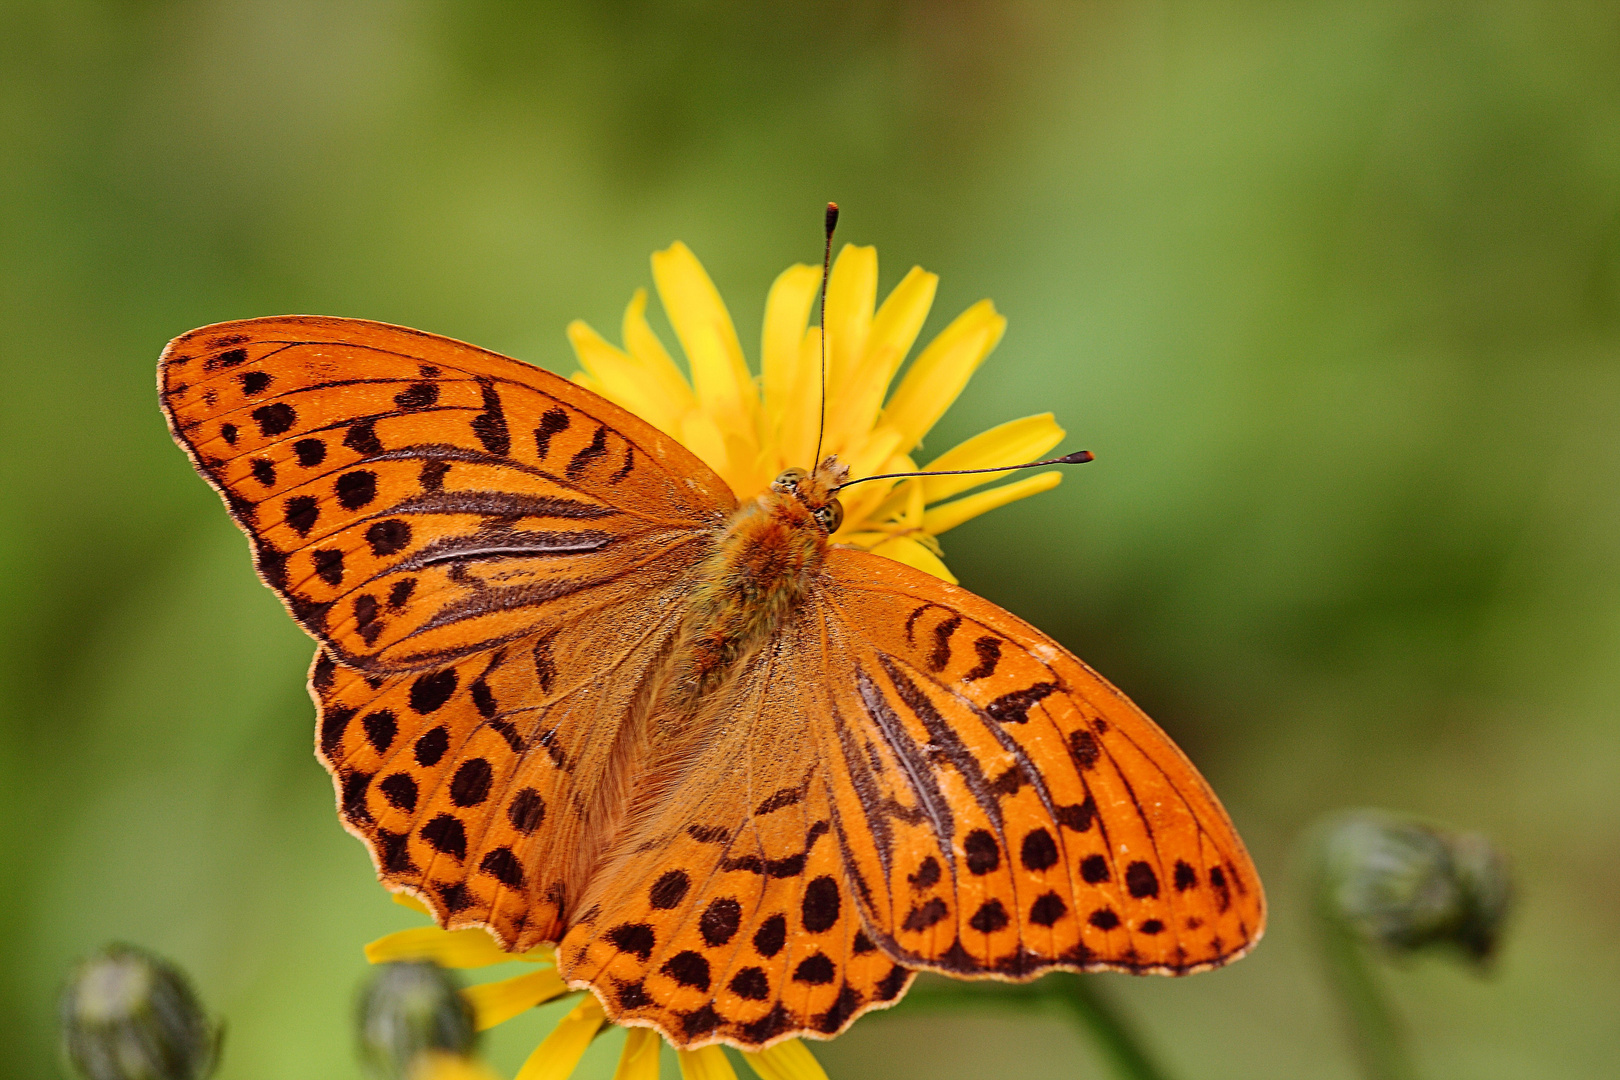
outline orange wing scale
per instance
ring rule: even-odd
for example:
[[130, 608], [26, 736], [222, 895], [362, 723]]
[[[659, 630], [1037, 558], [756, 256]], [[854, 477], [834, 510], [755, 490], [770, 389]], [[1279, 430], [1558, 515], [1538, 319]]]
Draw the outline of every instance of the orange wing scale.
[[317, 754], [333, 775], [343, 822], [367, 843], [384, 883], [423, 898], [446, 927], [486, 926], [512, 950], [559, 941], [558, 966], [571, 985], [592, 988], [616, 1022], [656, 1027], [677, 1045], [757, 1048], [794, 1035], [831, 1037], [865, 1011], [898, 1002], [918, 968], [969, 978], [1027, 979], [1053, 968], [1186, 974], [1233, 960], [1259, 940], [1266, 914], [1259, 879], [1224, 811], [1188, 759], [1129, 700], [1047, 636], [971, 593], [874, 554], [831, 549], [803, 602], [721, 690], [699, 699], [658, 771], [637, 757], [657, 741], [646, 707], [737, 505], [725, 483], [682, 446], [627, 412], [552, 374], [445, 338], [357, 320], [288, 317], [209, 326], [171, 342], [159, 369], [171, 429], [251, 538], [261, 574], [320, 645], [310, 680], [319, 708]]

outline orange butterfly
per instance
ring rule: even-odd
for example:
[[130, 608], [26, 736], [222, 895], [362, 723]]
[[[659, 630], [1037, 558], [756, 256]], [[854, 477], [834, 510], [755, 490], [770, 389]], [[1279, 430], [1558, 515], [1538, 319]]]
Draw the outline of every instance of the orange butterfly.
[[810, 473], [791, 469], [742, 506], [717, 473], [666, 434], [587, 389], [532, 366], [446, 338], [362, 320], [288, 316], [219, 324], [177, 337], [160, 359], [161, 396], [174, 435], [250, 537], [260, 574], [320, 646], [312, 668], [320, 757], [334, 777], [344, 825], [367, 844], [384, 883], [425, 900], [445, 927], [487, 927], [512, 951], [552, 942], [569, 985], [591, 988], [616, 1023], [655, 1027], [678, 1047], [723, 1042], [752, 1050], [798, 1034], [826, 1037], [902, 997], [918, 968], [960, 977], [1026, 980], [1053, 968], [1184, 974], [1242, 956], [1264, 929], [1264, 901], [1258, 875], [1219, 802], [1179, 749], [1123, 695], [1045, 634], [963, 589], [883, 556], [828, 543], [841, 509], [832, 492], [848, 471], [831, 457]]

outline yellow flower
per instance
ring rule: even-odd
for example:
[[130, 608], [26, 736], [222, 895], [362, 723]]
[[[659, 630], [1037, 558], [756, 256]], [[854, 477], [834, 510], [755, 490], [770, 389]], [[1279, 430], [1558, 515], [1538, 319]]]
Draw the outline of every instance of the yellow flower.
[[[716, 288], [692, 252], [680, 242], [652, 256], [653, 280], [692, 373], [689, 383], [646, 318], [647, 291], [637, 289], [624, 315], [621, 349], [578, 320], [567, 331], [582, 368], [574, 380], [642, 417], [689, 448], [726, 480], [740, 500], [758, 493], [787, 467], [812, 468], [822, 410], [821, 329], [807, 325], [820, 285], [821, 267], [795, 264], [776, 278], [765, 305], [759, 378], [751, 374], [729, 313]], [[845, 245], [832, 268], [827, 289], [825, 421], [822, 455], [837, 454], [855, 477], [919, 470], [912, 454], [1001, 338], [1006, 321], [986, 299], [968, 308], [921, 350], [891, 394], [889, 388], [920, 332], [934, 299], [938, 277], [915, 266], [878, 306], [876, 248]], [[935, 537], [981, 513], [1058, 485], [1061, 474], [1052, 470], [958, 499], [963, 493], [1009, 474], [999, 473], [876, 481], [853, 488], [843, 498], [846, 519], [832, 541], [877, 552], [954, 582]], [[1064, 433], [1049, 412], [1009, 422], [974, 437], [922, 466], [923, 471], [984, 468], [1033, 460], [1060, 443]]]
[[[466, 969], [520, 961], [532, 964], [535, 970], [506, 979], [469, 986], [461, 992], [473, 1011], [475, 1029], [484, 1031], [537, 1006], [572, 994], [577, 1003], [531, 1054], [515, 1080], [567, 1080], [593, 1040], [608, 1024], [604, 1010], [594, 995], [570, 990], [557, 971], [553, 946], [542, 946], [521, 954], [506, 953], [484, 929], [447, 930], [426, 925], [398, 932], [371, 942], [365, 949], [368, 962], [379, 963], [407, 960], [430, 960], [444, 967]], [[803, 1042], [793, 1038], [758, 1053], [742, 1053], [760, 1080], [828, 1080]], [[629, 1027], [613, 1080], [659, 1080], [660, 1037], [651, 1028]], [[713, 1045], [694, 1051], [676, 1051], [683, 1080], [737, 1080], [722, 1047]], [[483, 1066], [446, 1056], [425, 1064], [420, 1080], [496, 1080]], [[427, 915], [429, 910], [413, 897], [394, 893], [394, 901]]]

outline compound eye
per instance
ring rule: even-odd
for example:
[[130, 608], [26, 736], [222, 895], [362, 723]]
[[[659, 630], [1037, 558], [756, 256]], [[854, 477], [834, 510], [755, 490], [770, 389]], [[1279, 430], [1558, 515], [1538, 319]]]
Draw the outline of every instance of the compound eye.
[[834, 499], [825, 506], [814, 512], [817, 519], [823, 526], [829, 535], [836, 532], [842, 525], [844, 517], [844, 511], [840, 500]]
[[809, 474], [802, 468], [789, 468], [778, 475], [772, 483], [774, 489], [781, 492], [790, 492], [796, 489], [801, 483], [807, 479]]

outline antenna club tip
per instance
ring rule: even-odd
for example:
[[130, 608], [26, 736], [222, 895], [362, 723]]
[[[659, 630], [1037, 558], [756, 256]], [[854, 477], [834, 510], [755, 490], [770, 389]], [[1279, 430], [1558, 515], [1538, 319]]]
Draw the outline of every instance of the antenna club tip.
[[829, 237], [836, 227], [840, 212], [838, 205], [834, 202], [828, 202], [825, 213], [825, 229]]
[[1059, 461], [1069, 464], [1083, 464], [1094, 460], [1094, 454], [1087, 450], [1081, 450], [1065, 456]]

